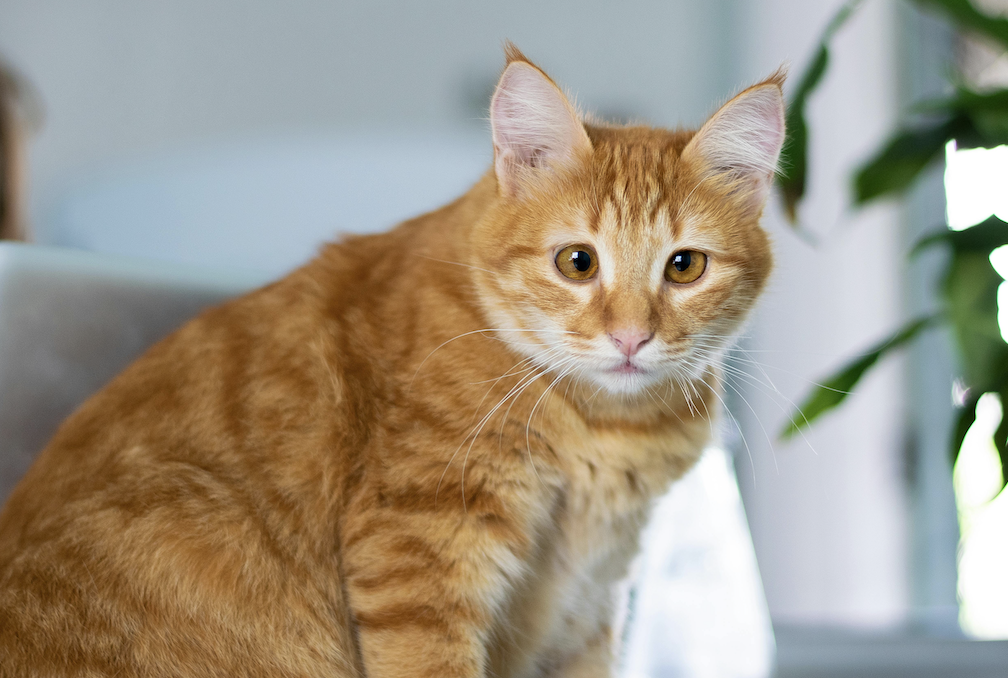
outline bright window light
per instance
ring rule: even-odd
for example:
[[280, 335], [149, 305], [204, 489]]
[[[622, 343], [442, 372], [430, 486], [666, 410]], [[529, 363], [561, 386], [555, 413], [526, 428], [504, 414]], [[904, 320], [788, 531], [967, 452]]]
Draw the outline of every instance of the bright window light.
[[[992, 437], [1002, 418], [1002, 404], [996, 394], [984, 394], [977, 403], [976, 420], [966, 435], [955, 466], [953, 479], [959, 518], [961, 538], [959, 553], [958, 589], [960, 602], [960, 623], [965, 633], [980, 639], [1008, 639], [1008, 530], [1008, 492], [998, 493], [1002, 482], [1000, 464]], [[953, 141], [946, 146], [945, 186], [948, 224], [952, 230], [964, 230], [994, 215], [1008, 222], [1008, 146], [986, 149], [957, 150]], [[1008, 342], [1008, 282], [998, 288], [998, 320], [1002, 336]], [[991, 264], [1003, 278], [1008, 278], [1008, 246], [991, 252]]]
[[1008, 146], [1003, 145], [992, 149], [971, 149], [957, 150], [953, 140], [946, 145], [946, 167], [944, 180], [946, 193], [947, 215], [949, 227], [954, 230], [962, 230], [978, 223], [993, 215], [1008, 223]]
[[979, 639], [999, 639], [1008, 638], [1008, 567], [1008, 493], [997, 494], [1001, 487], [1000, 463], [991, 438], [1001, 419], [1002, 407], [997, 395], [988, 393], [981, 397], [977, 405], [977, 419], [968, 432], [956, 463], [953, 478], [960, 523], [961, 541], [959, 556], [958, 590], [960, 601], [960, 624], [966, 633]]

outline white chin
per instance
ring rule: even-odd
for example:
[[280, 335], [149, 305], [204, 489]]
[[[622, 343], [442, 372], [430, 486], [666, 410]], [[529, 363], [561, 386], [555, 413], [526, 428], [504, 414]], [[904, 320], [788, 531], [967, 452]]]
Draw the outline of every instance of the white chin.
[[656, 384], [661, 380], [653, 373], [639, 372], [635, 373], [601, 372], [594, 375], [594, 381], [605, 390], [614, 395], [632, 395], [640, 393], [646, 389]]

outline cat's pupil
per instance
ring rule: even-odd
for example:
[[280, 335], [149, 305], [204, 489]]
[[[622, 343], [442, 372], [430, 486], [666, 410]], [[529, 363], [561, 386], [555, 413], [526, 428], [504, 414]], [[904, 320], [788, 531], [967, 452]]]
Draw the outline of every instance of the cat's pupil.
[[589, 270], [591, 263], [591, 258], [590, 254], [584, 251], [575, 251], [571, 256], [571, 262], [580, 273]]
[[673, 264], [677, 271], [682, 272], [689, 268], [691, 261], [691, 255], [687, 252], [682, 252], [674, 255], [673, 258]]

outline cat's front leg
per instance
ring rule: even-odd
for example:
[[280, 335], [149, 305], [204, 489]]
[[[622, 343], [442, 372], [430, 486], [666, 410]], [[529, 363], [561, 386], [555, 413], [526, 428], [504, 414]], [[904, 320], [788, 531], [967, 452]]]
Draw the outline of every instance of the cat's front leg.
[[497, 520], [475, 511], [411, 514], [379, 511], [351, 526], [344, 547], [347, 588], [358, 631], [361, 654], [367, 675], [373, 678], [417, 677], [470, 678], [484, 675], [487, 663], [487, 643], [492, 625], [514, 581], [523, 571], [513, 530], [500, 524], [488, 526], [488, 520]]

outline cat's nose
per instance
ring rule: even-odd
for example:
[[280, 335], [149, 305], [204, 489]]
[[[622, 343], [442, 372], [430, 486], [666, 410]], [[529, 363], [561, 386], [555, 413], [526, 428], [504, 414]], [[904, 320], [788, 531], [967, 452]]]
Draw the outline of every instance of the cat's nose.
[[633, 357], [654, 335], [654, 332], [633, 327], [616, 330], [608, 333], [610, 338], [620, 351], [629, 358]]

